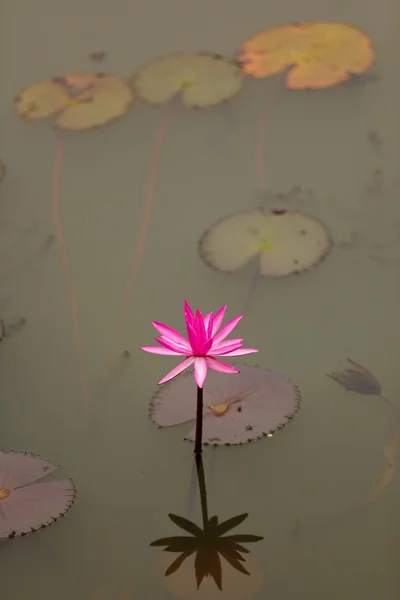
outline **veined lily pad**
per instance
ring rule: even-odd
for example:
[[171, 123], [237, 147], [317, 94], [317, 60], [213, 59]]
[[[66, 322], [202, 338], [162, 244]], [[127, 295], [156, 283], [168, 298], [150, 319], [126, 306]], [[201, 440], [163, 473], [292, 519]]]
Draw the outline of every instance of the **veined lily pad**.
[[184, 105], [189, 108], [205, 108], [214, 106], [230, 99], [240, 91], [243, 85], [243, 75], [239, 65], [235, 62], [224, 58], [220, 55], [200, 52], [178, 53], [159, 58], [144, 65], [133, 76], [132, 83], [139, 96], [153, 104], [164, 104], [180, 93]]
[[[287, 378], [273, 371], [253, 366], [244, 366], [238, 375], [230, 375], [212, 372], [208, 374], [204, 392], [203, 445], [236, 445], [245, 444], [265, 436], [269, 436], [289, 422], [300, 407], [300, 393], [296, 386]], [[152, 401], [150, 415], [153, 421], [162, 428], [184, 423], [194, 420], [196, 416], [196, 391], [192, 377], [183, 375], [160, 388]], [[195, 441], [195, 427], [189, 433], [186, 439]]]
[[40, 479], [56, 470], [56, 466], [32, 454], [20, 452], [8, 452], [0, 451], [0, 539], [12, 538], [30, 533], [49, 526], [66, 513], [73, 504], [76, 491], [71, 479], [35, 483]]
[[314, 89], [331, 87], [346, 81], [354, 74], [360, 74], [371, 68], [375, 55], [371, 41], [365, 33], [347, 24], [338, 22], [308, 22], [287, 26], [272, 28], [254, 36], [242, 44], [243, 53], [237, 58], [245, 73], [257, 78], [271, 76], [290, 68], [286, 78], [286, 87], [290, 89]]
[[280, 210], [267, 211], [260, 209], [258, 210], [235, 213], [216, 222], [203, 234], [199, 242], [199, 253], [204, 262], [220, 272], [229, 273], [237, 271], [256, 257], [259, 262], [259, 276], [280, 277], [302, 272], [321, 262], [331, 252], [332, 242], [330, 234], [325, 225], [314, 217], [303, 213]]
[[112, 75], [77, 74], [60, 77], [40, 82], [21, 91], [15, 99], [15, 108], [18, 115], [28, 121], [36, 121], [60, 113], [55, 123], [56, 128], [67, 131], [82, 131], [103, 125], [120, 118], [127, 112], [134, 100], [134, 93], [131, 87], [123, 78]]

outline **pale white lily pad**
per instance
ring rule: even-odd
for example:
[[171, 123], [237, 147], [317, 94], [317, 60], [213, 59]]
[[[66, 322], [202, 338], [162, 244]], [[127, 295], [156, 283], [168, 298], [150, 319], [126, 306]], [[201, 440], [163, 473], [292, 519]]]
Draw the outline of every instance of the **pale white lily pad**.
[[259, 210], [237, 212], [214, 223], [201, 237], [198, 247], [200, 255], [204, 262], [216, 270], [225, 273], [232, 273], [240, 269], [257, 257], [259, 264], [259, 275], [265, 277], [282, 277], [306, 271], [326, 258], [332, 249], [332, 241], [330, 233], [326, 226], [316, 218], [305, 213], [282, 210]]
[[[254, 366], [241, 366], [239, 375], [217, 373], [209, 370], [204, 388], [203, 444], [215, 446], [226, 445], [241, 445], [266, 436], [270, 436], [293, 418], [300, 406], [300, 393], [297, 387], [287, 378], [273, 371]], [[161, 427], [168, 427], [196, 420], [196, 387], [192, 376], [182, 375], [159, 388], [151, 403], [150, 418]], [[195, 441], [195, 426], [185, 439]]]
[[134, 93], [131, 87], [125, 79], [119, 76], [98, 74], [78, 74], [76, 75], [68, 75], [40, 82], [21, 91], [15, 99], [15, 108], [18, 115], [28, 121], [39, 120], [60, 113], [55, 123], [56, 128], [67, 131], [83, 131], [104, 125], [120, 118], [126, 114], [134, 100]]
[[205, 108], [214, 106], [231, 99], [242, 89], [244, 78], [240, 66], [234, 61], [226, 59], [220, 55], [201, 52], [192, 52], [190, 53], [178, 53], [159, 58], [144, 65], [135, 73], [132, 79], [133, 86], [140, 97], [154, 104], [164, 104], [180, 93], [183, 104], [189, 108]]
[[12, 538], [25, 535], [51, 525], [66, 513], [73, 504], [76, 492], [72, 479], [36, 482], [56, 470], [56, 466], [32, 454], [12, 451], [8, 452], [0, 451], [0, 539]]

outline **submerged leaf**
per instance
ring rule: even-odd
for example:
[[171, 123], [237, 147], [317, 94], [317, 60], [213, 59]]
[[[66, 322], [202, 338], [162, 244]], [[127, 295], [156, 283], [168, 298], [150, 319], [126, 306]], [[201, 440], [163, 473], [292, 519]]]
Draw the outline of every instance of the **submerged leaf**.
[[214, 223], [200, 238], [198, 248], [200, 256], [206, 264], [219, 272], [232, 273], [242, 268], [251, 261], [257, 258], [259, 266], [259, 275], [265, 277], [281, 277], [303, 272], [318, 264], [327, 257], [332, 248], [331, 236], [325, 225], [314, 217], [303, 213], [280, 210], [267, 211], [261, 209], [257, 210], [234, 213]]
[[78, 74], [59, 77], [50, 80], [42, 81], [21, 91], [15, 100], [15, 108], [18, 115], [28, 121], [39, 120], [60, 113], [55, 124], [56, 128], [67, 131], [82, 131], [103, 125], [120, 118], [128, 111], [134, 100], [133, 90], [123, 78], [114, 75], [92, 74]]
[[351, 359], [347, 359], [351, 366], [343, 371], [339, 372], [334, 372], [327, 375], [341, 385], [348, 391], [353, 391], [361, 394], [370, 395], [377, 395], [381, 394], [381, 384], [372, 373]]
[[242, 44], [242, 53], [237, 60], [241, 63], [244, 72], [257, 78], [262, 78], [277, 74], [290, 68], [286, 78], [286, 87], [292, 89], [314, 89], [331, 87], [346, 81], [354, 74], [358, 75], [369, 69], [373, 62], [375, 55], [370, 38], [363, 32], [347, 24], [338, 22], [307, 22], [294, 25], [273, 28], [254, 36]]
[[133, 87], [142, 98], [153, 104], [164, 104], [180, 93], [183, 104], [189, 108], [205, 108], [217, 105], [232, 98], [241, 90], [243, 83], [243, 75], [240, 68], [236, 62], [224, 58], [220, 55], [198, 52], [174, 54], [159, 58], [141, 67], [134, 75], [132, 79]]

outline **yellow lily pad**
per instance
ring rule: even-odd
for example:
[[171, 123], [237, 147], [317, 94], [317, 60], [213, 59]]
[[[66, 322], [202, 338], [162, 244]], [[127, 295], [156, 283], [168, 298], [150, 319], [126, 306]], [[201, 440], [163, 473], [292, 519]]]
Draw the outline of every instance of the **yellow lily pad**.
[[189, 108], [205, 108], [217, 105], [234, 97], [241, 89], [243, 85], [243, 74], [239, 65], [234, 61], [226, 59], [219, 54], [198, 53], [182, 53], [169, 55], [155, 60], [141, 67], [133, 76], [132, 83], [139, 96], [152, 104], [164, 104], [180, 93], [183, 104]]
[[125, 115], [134, 101], [134, 93], [131, 87], [125, 79], [114, 75], [90, 74], [76, 74], [40, 82], [21, 91], [14, 101], [17, 114], [26, 120], [31, 121], [39, 120], [60, 113], [55, 123], [56, 128], [67, 131], [81, 131], [101, 126], [118, 119]]
[[338, 22], [309, 22], [295, 25], [273, 28], [254, 36], [242, 44], [242, 53], [237, 59], [242, 66], [243, 72], [257, 78], [269, 77], [290, 68], [285, 81], [288, 89], [314, 89], [331, 87], [346, 81], [354, 74], [360, 74], [368, 70], [372, 65], [375, 55], [370, 38], [360, 30], [347, 24]]

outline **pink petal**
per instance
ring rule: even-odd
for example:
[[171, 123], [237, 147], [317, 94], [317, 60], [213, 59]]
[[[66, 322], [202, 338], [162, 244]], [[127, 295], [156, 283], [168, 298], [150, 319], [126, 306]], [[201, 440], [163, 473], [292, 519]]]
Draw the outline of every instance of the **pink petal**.
[[240, 315], [230, 320], [219, 332], [219, 333], [214, 336], [214, 344], [216, 344], [224, 340], [231, 332], [237, 325], [243, 317], [243, 315]]
[[0, 451], [0, 489], [12, 489], [29, 484], [55, 471], [58, 467], [42, 459], [32, 454], [12, 451], [8, 452]]
[[213, 318], [213, 321], [212, 336], [215, 336], [221, 325], [224, 319], [226, 310], [227, 309], [227, 305], [223, 305], [218, 311]]
[[194, 363], [194, 376], [198, 387], [202, 388], [207, 375], [207, 363], [205, 358], [201, 357], [196, 357]]
[[207, 337], [211, 337], [212, 335], [212, 329], [213, 317], [213, 313], [209, 313], [204, 316], [204, 325], [206, 329], [207, 335]]
[[197, 353], [200, 349], [198, 346], [198, 339], [197, 332], [195, 328], [195, 322], [193, 322], [193, 325], [189, 323], [187, 323], [187, 331], [189, 343], [191, 348], [190, 353], [193, 354]]
[[236, 374], [240, 372], [237, 368], [231, 365], [215, 359], [211, 357], [206, 357], [206, 361], [208, 366], [215, 371], [228, 374]]
[[198, 338], [198, 342], [197, 342], [199, 347], [203, 347], [203, 346], [206, 341], [206, 329], [204, 324], [204, 320], [202, 316], [200, 311], [197, 311], [196, 316], [196, 326]]
[[186, 355], [191, 354], [191, 350], [183, 348], [182, 346], [169, 341], [162, 337], [160, 338], [154, 338], [159, 344], [165, 348], [174, 352], [175, 353], [182, 355]]
[[194, 320], [194, 317], [193, 312], [190, 306], [186, 300], [184, 302], [184, 316], [186, 323], [190, 322], [191, 324]]
[[172, 328], [161, 323], [155, 322], [153, 320], [152, 324], [159, 333], [167, 340], [183, 346], [188, 349], [190, 348], [188, 341], [178, 332]]
[[143, 346], [140, 349], [147, 352], [155, 354], [173, 356], [180, 356], [185, 353], [179, 352], [173, 351], [163, 347]]
[[260, 351], [259, 350], [250, 348], [243, 348], [236, 350], [228, 352], [229, 353], [224, 354], [224, 356], [240, 356], [252, 353], [256, 353]]
[[158, 385], [161, 385], [174, 378], [185, 370], [193, 364], [195, 360], [194, 357], [188, 357], [188, 358], [184, 360], [167, 374], [165, 377], [158, 382]]
[[205, 355], [209, 353], [213, 345], [213, 340], [211, 337], [210, 339], [206, 341], [203, 345], [199, 354], [204, 356]]
[[224, 348], [218, 350], [214, 350], [214, 348], [210, 349], [209, 355], [214, 356], [221, 356], [230, 354], [230, 352], [235, 351], [241, 348], [242, 348], [242, 343], [233, 343], [235, 344], [230, 344], [228, 345]]
[[0, 539], [6, 539], [12, 532], [16, 537], [52, 524], [60, 517], [64, 515], [74, 502], [75, 490], [72, 480], [63, 480], [32, 484], [12, 490], [8, 497], [0, 501]]
[[244, 338], [233, 338], [231, 339], [217, 343], [216, 344], [214, 340], [213, 343], [212, 350], [213, 348], [213, 354], [214, 350], [218, 350], [223, 349], [233, 344], [238, 344], [242, 345], [243, 339]]

